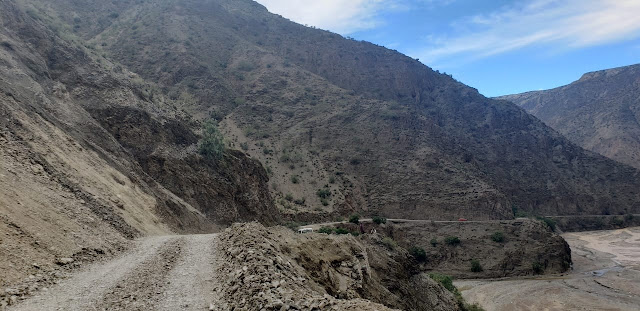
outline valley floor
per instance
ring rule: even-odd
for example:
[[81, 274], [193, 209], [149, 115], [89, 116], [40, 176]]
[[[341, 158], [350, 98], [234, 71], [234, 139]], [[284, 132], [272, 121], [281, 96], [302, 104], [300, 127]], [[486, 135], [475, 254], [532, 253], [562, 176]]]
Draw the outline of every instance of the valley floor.
[[18, 311], [27, 310], [198, 310], [213, 310], [217, 304], [214, 288], [216, 283], [215, 270], [217, 235], [189, 235], [187, 236], [175, 236], [153, 237], [140, 240], [131, 250], [114, 260], [105, 263], [93, 265], [65, 280], [53, 287], [9, 309]]
[[460, 280], [455, 283], [467, 301], [480, 304], [487, 310], [506, 311], [519, 310], [640, 310], [640, 227], [616, 230], [573, 233], [566, 233], [562, 235], [571, 246], [574, 265], [569, 273], [552, 277], [547, 276], [538, 278], [495, 280]]

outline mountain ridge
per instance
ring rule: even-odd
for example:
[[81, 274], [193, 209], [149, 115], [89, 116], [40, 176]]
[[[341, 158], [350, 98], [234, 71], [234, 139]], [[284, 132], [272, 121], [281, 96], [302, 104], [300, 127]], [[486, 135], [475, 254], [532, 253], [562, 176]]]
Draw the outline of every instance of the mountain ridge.
[[[176, 100], [179, 109], [199, 120], [215, 117], [220, 123], [232, 149], [243, 146], [271, 172], [271, 194], [281, 212], [289, 218], [324, 219], [352, 213], [382, 213], [392, 217], [425, 218], [427, 214], [450, 220], [460, 217], [513, 218], [513, 207], [543, 214], [625, 213], [636, 208], [638, 196], [625, 185], [611, 187], [611, 173], [617, 182], [634, 184], [638, 172], [582, 151], [532, 117], [509, 103], [487, 99], [475, 90], [404, 55], [369, 43], [345, 39], [338, 35], [302, 26], [270, 13], [253, 1], [143, 1], [129, 4], [121, 9], [74, 5], [73, 1], [57, 0], [44, 5], [39, 1], [30, 1], [46, 15], [57, 16], [78, 36], [87, 40], [93, 49], [158, 85], [158, 92]], [[98, 30], [88, 24], [97, 19], [112, 18]], [[332, 194], [324, 202], [315, 193], [327, 188]]]
[[632, 65], [586, 73], [578, 80], [568, 85], [545, 91], [536, 91], [499, 97], [503, 99], [513, 101], [582, 147], [640, 169], [640, 101], [638, 95], [640, 88], [640, 64]]

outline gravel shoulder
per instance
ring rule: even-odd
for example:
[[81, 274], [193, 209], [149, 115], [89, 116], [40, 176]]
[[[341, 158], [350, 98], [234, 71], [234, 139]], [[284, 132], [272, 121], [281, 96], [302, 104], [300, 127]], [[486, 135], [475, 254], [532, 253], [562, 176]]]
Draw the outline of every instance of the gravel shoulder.
[[130, 251], [111, 261], [90, 266], [46, 291], [41, 292], [35, 296], [7, 309], [11, 311], [46, 310], [208, 310], [217, 304], [214, 291], [215, 283], [214, 252], [217, 241], [217, 235], [191, 235], [187, 236], [174, 236], [152, 237], [139, 240]]

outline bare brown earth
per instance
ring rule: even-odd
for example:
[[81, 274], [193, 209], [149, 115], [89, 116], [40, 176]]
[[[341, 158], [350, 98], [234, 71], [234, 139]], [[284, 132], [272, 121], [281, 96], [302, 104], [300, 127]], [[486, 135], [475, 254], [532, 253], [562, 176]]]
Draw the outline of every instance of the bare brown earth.
[[73, 277], [68, 278], [49, 288], [42, 289], [33, 297], [8, 309], [12, 310], [144, 310], [209, 310], [211, 306], [219, 306], [219, 300], [214, 291], [218, 278], [215, 273], [216, 262], [215, 249], [217, 242], [216, 235], [191, 235], [189, 236], [167, 236], [147, 238], [137, 241], [130, 251], [110, 261], [90, 266], [75, 273]]
[[400, 248], [392, 249], [384, 245], [379, 235], [371, 235], [355, 237], [350, 235], [339, 236], [313, 233], [301, 235], [283, 227], [267, 228], [255, 223], [241, 225], [235, 225], [221, 234], [220, 257], [225, 258], [218, 273], [225, 276], [221, 297], [227, 297], [224, 307], [245, 310], [287, 310], [388, 310], [392, 309], [411, 310], [460, 310], [452, 294], [428, 277], [418, 274], [418, 269], [406, 250]]
[[[459, 310], [459, 306], [450, 292], [428, 277], [417, 273], [416, 266], [405, 249], [388, 249], [376, 235], [358, 237], [317, 234], [299, 235], [284, 227], [267, 228], [257, 223], [235, 225], [218, 235], [195, 235], [150, 237], [137, 240], [129, 251], [111, 260], [91, 265], [50, 287], [41, 289], [34, 296], [22, 301], [15, 295], [9, 301], [8, 311], [47, 310], [208, 310], [222, 311], [235, 310], [311, 310], [354, 311], [422, 310], [451, 311]], [[0, 310], [4, 311], [6, 306], [0, 303]]]
[[487, 280], [478, 281], [462, 280], [455, 282], [462, 291], [463, 297], [472, 302], [477, 302], [488, 310], [504, 311], [517, 310], [631, 310], [636, 311], [640, 306], [640, 227], [624, 229], [575, 233], [567, 233], [563, 236], [571, 246], [573, 258], [573, 270], [568, 273], [547, 277], [521, 279]]

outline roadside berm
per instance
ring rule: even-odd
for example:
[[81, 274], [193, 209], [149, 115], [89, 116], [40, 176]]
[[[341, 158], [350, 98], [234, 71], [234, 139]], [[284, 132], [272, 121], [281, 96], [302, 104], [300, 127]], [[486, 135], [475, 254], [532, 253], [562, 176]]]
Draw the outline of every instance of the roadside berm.
[[267, 228], [257, 223], [235, 224], [220, 234], [219, 251], [220, 264], [217, 273], [221, 278], [218, 291], [223, 301], [220, 310], [372, 310], [459, 310], [455, 297], [442, 286], [420, 272], [414, 259], [402, 248], [391, 249], [383, 244], [381, 236], [375, 234], [355, 237], [351, 235], [297, 234], [284, 227]]

